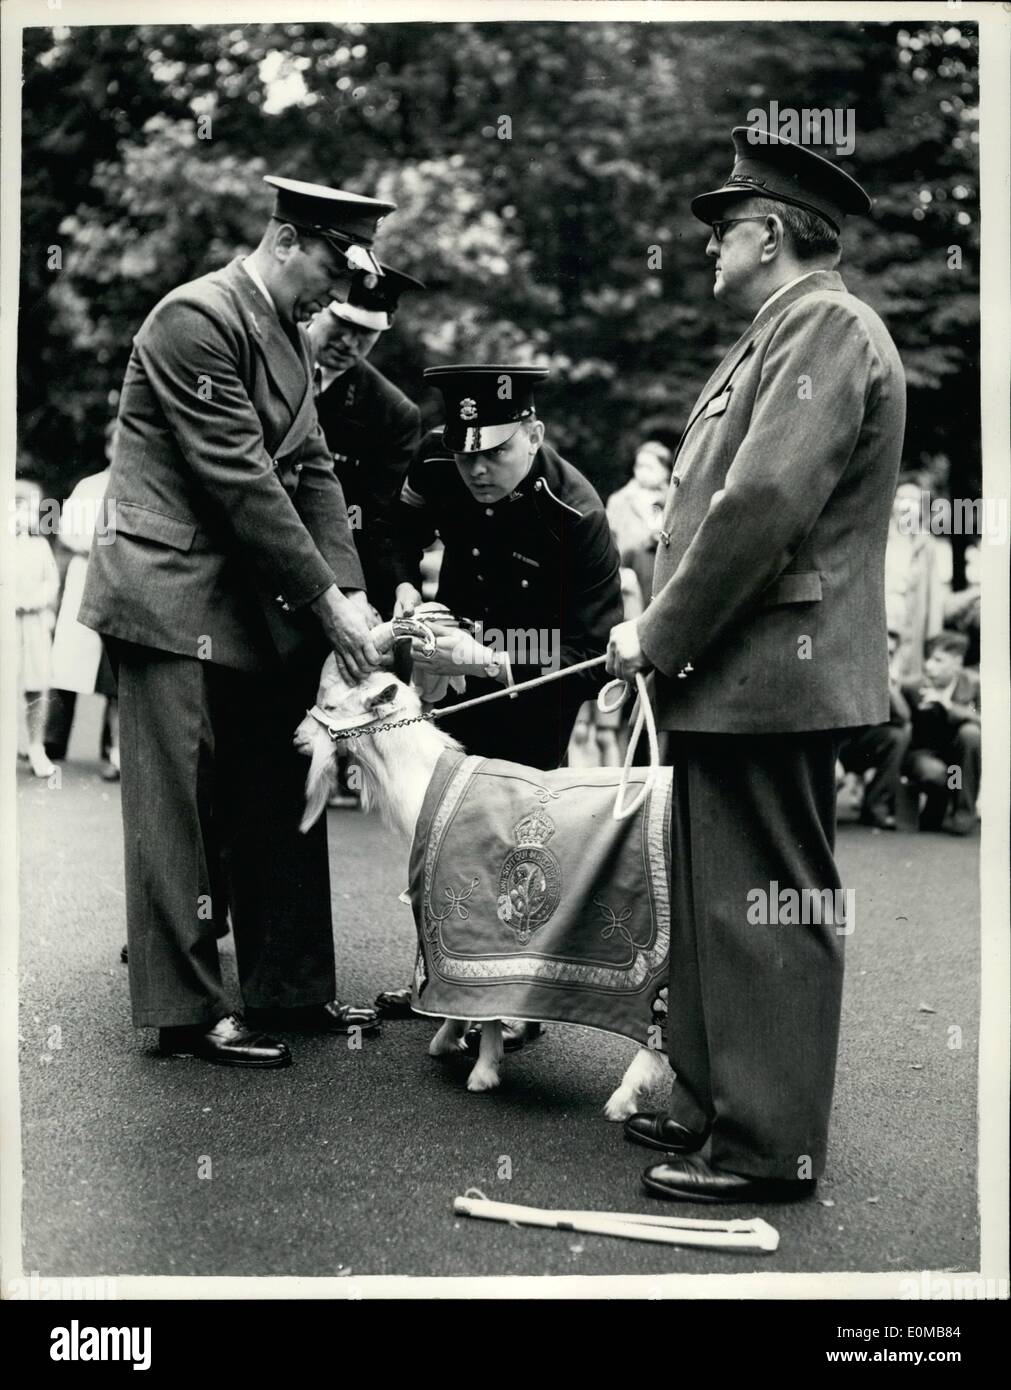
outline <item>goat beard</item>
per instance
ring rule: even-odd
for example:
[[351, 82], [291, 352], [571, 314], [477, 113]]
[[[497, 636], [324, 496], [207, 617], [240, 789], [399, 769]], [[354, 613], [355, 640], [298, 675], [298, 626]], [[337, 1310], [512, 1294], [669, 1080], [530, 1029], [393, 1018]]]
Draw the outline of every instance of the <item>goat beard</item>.
[[305, 809], [299, 828], [304, 834], [313, 827], [323, 813], [337, 782], [337, 751], [334, 743], [322, 728], [314, 734], [310, 766], [305, 785], [306, 802]]

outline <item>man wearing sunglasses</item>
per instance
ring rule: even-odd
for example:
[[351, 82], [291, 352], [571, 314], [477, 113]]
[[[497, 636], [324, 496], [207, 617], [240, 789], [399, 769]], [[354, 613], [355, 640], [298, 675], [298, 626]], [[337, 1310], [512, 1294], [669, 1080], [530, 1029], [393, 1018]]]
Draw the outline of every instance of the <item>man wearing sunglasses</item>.
[[[608, 664], [616, 675], [652, 670], [658, 725], [671, 731], [673, 884], [668, 1046], [676, 1078], [667, 1112], [632, 1116], [626, 1137], [668, 1156], [643, 1174], [646, 1189], [661, 1198], [705, 1202], [787, 1201], [811, 1195], [824, 1168], [837, 1046], [845, 936], [855, 928], [834, 910], [843, 897], [834, 860], [835, 756], [840, 730], [882, 723], [889, 716], [884, 555], [905, 421], [905, 382], [894, 343], [875, 312], [848, 292], [836, 269], [845, 218], [867, 214], [871, 201], [855, 181], [817, 153], [743, 126], [734, 130], [735, 164], [723, 187], [695, 198], [691, 210], [712, 229], [705, 252], [714, 260], [714, 297], [747, 325], [699, 395], [676, 452], [649, 604], [642, 616], [611, 631]], [[780, 916], [777, 905], [790, 889], [805, 910]]]
[[[379, 663], [369, 634], [364, 585], [341, 488], [314, 409], [306, 321], [333, 299], [346, 297], [354, 272], [382, 273], [370, 249], [379, 224], [392, 205], [320, 185], [269, 176], [277, 197], [273, 214], [252, 254], [174, 290], [155, 306], [135, 336], [123, 388], [107, 495], [116, 515], [110, 535], [93, 548], [79, 620], [103, 634], [118, 668], [130, 986], [135, 1027], [159, 1027], [162, 1051], [234, 1066], [285, 1067], [291, 1054], [263, 1028], [336, 1032], [376, 1029], [376, 1013], [336, 1001], [326, 830], [298, 834], [304, 768], [289, 739], [313, 694], [328, 647], [355, 677]], [[226, 999], [216, 940], [230, 917], [244, 1014]]]

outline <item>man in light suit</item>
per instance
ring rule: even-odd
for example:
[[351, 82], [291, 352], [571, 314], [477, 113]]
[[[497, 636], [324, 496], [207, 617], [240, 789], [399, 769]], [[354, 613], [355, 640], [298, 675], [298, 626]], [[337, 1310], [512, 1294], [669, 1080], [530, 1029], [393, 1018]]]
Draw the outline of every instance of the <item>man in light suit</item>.
[[[304, 767], [291, 745], [292, 730], [314, 697], [319, 667], [329, 648], [355, 677], [373, 668], [379, 659], [370, 639], [364, 585], [340, 486], [314, 410], [305, 320], [348, 290], [355, 270], [381, 271], [369, 249], [379, 223], [392, 205], [317, 185], [270, 177], [278, 196], [274, 213], [254, 254], [174, 290], [153, 309], [136, 335], [125, 379], [108, 490], [114, 541], [94, 546], [79, 620], [103, 634], [118, 665], [130, 982], [134, 1025], [159, 1028], [162, 1050], [244, 1067], [280, 1067], [291, 1061], [287, 1046], [264, 1033], [263, 1026], [336, 1032], [376, 1029], [376, 1013], [336, 1001], [326, 831], [298, 834]], [[215, 938], [230, 911], [245, 1015], [226, 1001]]]
[[[824, 1167], [837, 1046], [845, 935], [852, 929], [826, 892], [840, 887], [834, 859], [835, 757], [839, 730], [881, 723], [889, 716], [883, 557], [906, 417], [904, 376], [892, 339], [874, 311], [848, 293], [836, 270], [843, 219], [868, 212], [871, 201], [857, 183], [819, 155], [753, 128], [733, 131], [737, 161], [725, 185], [692, 201], [693, 213], [712, 228], [706, 252], [716, 260], [714, 294], [721, 305], [751, 320], [698, 397], [676, 453], [649, 604], [641, 617], [611, 631], [610, 668], [618, 675], [651, 670], [658, 723], [670, 732], [674, 780], [672, 815], [673, 908], [668, 1031], [669, 1056], [676, 1075], [668, 1113], [634, 1116], [625, 1124], [628, 1138], [670, 1155], [643, 1175], [648, 1192], [676, 1200], [714, 1202], [786, 1201], [810, 1195]], [[783, 924], [773, 905], [784, 890], [797, 890], [803, 924]]]

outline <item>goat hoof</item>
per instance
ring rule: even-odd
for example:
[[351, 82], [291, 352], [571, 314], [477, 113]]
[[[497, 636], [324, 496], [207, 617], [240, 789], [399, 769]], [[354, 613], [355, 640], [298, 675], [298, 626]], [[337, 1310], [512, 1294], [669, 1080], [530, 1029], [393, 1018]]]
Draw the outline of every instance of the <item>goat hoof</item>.
[[623, 1121], [638, 1111], [638, 1103], [634, 1093], [629, 1093], [620, 1088], [611, 1095], [605, 1105], [603, 1113], [606, 1119], [613, 1122]]
[[497, 1071], [490, 1069], [483, 1069], [480, 1065], [476, 1065], [468, 1078], [467, 1089], [472, 1092], [484, 1092], [495, 1089], [500, 1085], [500, 1076]]

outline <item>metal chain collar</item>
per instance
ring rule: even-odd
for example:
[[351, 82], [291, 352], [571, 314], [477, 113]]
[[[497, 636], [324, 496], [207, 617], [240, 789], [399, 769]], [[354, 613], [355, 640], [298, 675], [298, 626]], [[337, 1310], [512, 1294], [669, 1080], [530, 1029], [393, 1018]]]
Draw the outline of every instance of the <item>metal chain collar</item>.
[[334, 730], [325, 725], [329, 738], [333, 741], [357, 739], [367, 735], [373, 735], [421, 722], [432, 722], [436, 716], [432, 713], [423, 714], [387, 723], [366, 725], [346, 730]]

